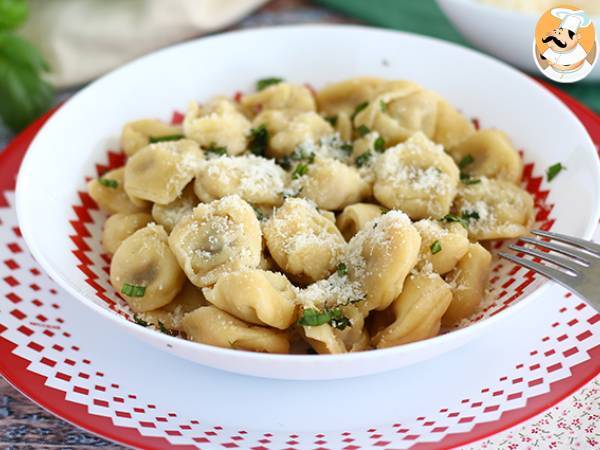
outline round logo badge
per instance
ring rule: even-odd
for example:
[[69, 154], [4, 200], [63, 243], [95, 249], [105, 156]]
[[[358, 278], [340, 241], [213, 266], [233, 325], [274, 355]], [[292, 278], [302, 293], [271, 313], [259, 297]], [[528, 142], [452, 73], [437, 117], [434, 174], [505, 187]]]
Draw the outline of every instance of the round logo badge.
[[598, 59], [598, 45], [594, 23], [589, 15], [585, 11], [575, 7], [566, 5], [548, 10], [540, 18], [536, 27], [533, 46], [534, 58], [539, 69], [547, 77], [554, 81], [564, 83], [572, 83], [584, 79], [591, 71]]

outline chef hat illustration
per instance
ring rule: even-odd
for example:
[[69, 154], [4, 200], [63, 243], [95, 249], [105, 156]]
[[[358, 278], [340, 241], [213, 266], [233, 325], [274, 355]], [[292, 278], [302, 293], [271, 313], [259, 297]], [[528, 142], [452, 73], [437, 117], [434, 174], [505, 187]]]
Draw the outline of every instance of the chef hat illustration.
[[584, 28], [590, 25], [591, 21], [590, 17], [583, 11], [581, 10], [574, 11], [569, 9], [563, 8], [555, 8], [551, 10], [551, 14], [561, 20], [560, 28], [561, 28], [573, 31], [574, 33], [578, 31], [579, 28]]

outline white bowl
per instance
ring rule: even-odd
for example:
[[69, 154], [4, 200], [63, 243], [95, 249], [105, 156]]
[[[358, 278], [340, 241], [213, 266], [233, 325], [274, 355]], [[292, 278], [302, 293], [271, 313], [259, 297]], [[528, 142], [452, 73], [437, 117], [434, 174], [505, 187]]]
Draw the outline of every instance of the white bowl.
[[[487, 53], [497, 57], [535, 76], [542, 76], [534, 61], [532, 49], [535, 30], [539, 15], [505, 9], [481, 3], [476, 0], [437, 0], [440, 7], [448, 18], [468, 42]], [[591, 73], [581, 82], [600, 81], [600, 64], [596, 64]], [[600, 42], [600, 17], [594, 17], [593, 20], [595, 24], [598, 42]]]
[[[114, 148], [124, 122], [146, 116], [168, 119], [174, 109], [183, 110], [190, 99], [204, 100], [214, 95], [252, 89], [254, 81], [265, 76], [282, 76], [294, 82], [308, 82], [318, 87], [330, 82], [361, 75], [415, 80], [445, 96], [468, 115], [478, 117], [483, 126], [495, 126], [507, 131], [518, 147], [525, 149], [525, 161], [535, 162], [534, 174], [540, 175], [549, 166], [559, 161], [569, 167], [553, 181], [546, 203], [555, 204], [551, 217], [556, 219], [554, 230], [589, 239], [598, 220], [600, 205], [600, 171], [594, 145], [580, 122], [559, 100], [535, 82], [511, 68], [477, 52], [434, 39], [409, 34], [352, 26], [297, 26], [235, 32], [197, 40], [169, 48], [137, 60], [97, 80], [69, 100], [38, 133], [23, 161], [17, 183], [17, 207], [21, 230], [35, 258], [66, 291], [98, 313], [98, 337], [118, 326], [152, 345], [201, 364], [243, 374], [286, 379], [333, 379], [371, 374], [412, 364], [451, 350], [483, 333], [498, 320], [509, 320], [524, 303], [540, 299], [542, 281], [523, 271], [515, 273], [507, 262], [496, 262], [493, 292], [497, 300], [468, 327], [428, 340], [383, 350], [339, 355], [271, 355], [217, 348], [170, 337], [127, 321], [127, 308], [109, 285], [99, 243], [100, 230], [105, 216], [95, 209], [85, 193], [85, 177], [97, 176], [96, 164], [107, 161], [107, 149]], [[530, 175], [528, 179], [541, 201], [548, 186]]]

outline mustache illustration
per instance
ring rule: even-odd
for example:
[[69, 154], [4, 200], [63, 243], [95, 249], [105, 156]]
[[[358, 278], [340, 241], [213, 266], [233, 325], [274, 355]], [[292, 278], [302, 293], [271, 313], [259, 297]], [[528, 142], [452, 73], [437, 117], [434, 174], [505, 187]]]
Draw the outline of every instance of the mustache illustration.
[[557, 38], [554, 36], [549, 36], [547, 37], [542, 39], [543, 44], [544, 43], [547, 43], [551, 41], [553, 41], [557, 46], [561, 48], [564, 48], [568, 45]]

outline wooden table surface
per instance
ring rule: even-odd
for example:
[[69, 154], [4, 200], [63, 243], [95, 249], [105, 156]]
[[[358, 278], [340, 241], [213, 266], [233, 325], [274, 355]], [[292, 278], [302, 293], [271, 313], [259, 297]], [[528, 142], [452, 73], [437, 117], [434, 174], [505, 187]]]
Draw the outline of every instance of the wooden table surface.
[[[69, 424], [40, 408], [9, 385], [5, 380], [0, 377], [0, 449], [6, 450], [11, 449], [90, 449], [94, 448], [111, 449], [122, 449], [125, 448], [95, 436]], [[232, 28], [247, 28], [274, 25], [315, 22], [330, 23], [355, 22], [327, 9], [312, 4], [307, 0], [274, 0]], [[12, 137], [10, 133], [0, 125], [0, 152]], [[59, 93], [56, 100], [60, 102], [81, 88]]]

